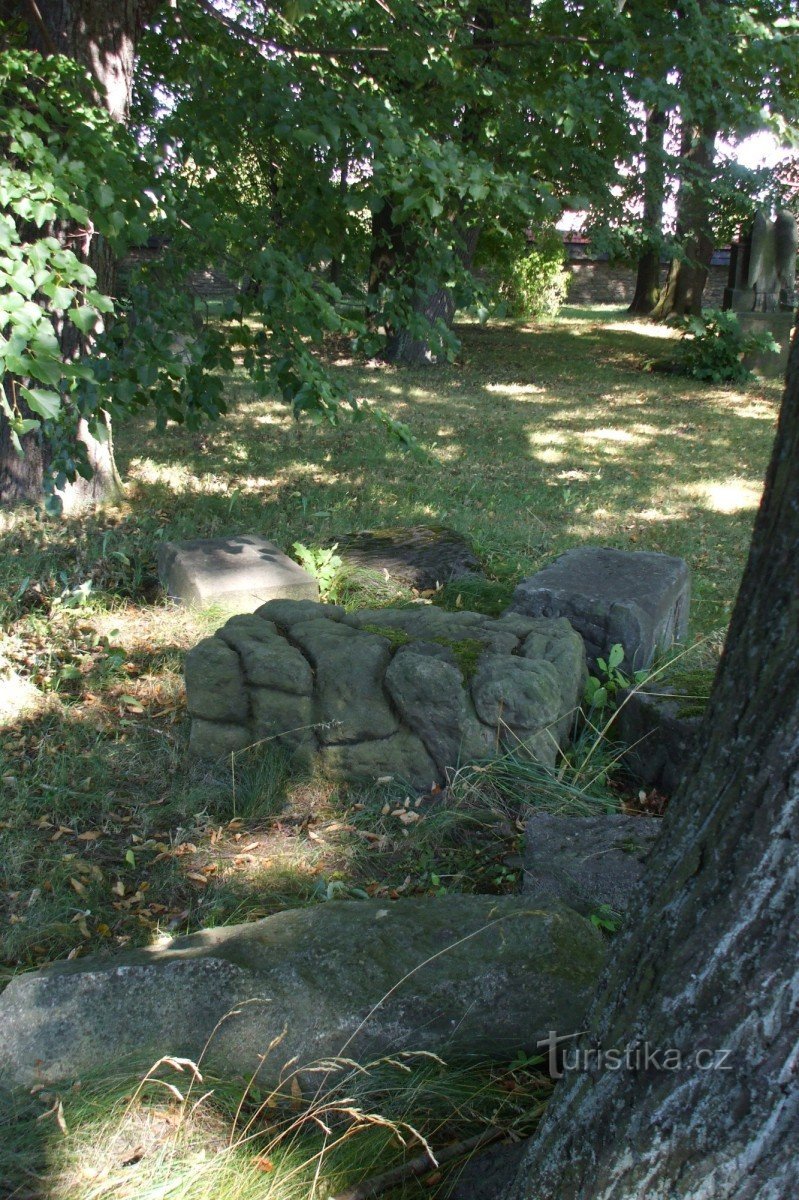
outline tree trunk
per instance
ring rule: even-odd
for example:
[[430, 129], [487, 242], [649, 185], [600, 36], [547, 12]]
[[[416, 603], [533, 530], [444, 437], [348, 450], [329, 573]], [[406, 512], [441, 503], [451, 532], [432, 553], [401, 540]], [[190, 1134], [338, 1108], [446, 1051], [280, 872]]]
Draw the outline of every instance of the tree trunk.
[[[114, 119], [123, 123], [127, 119], [132, 87], [136, 37], [143, 7], [142, 0], [38, 0], [38, 4], [26, 6], [31, 48], [46, 54], [58, 53], [73, 58], [90, 73], [95, 85], [97, 103], [105, 107]], [[41, 500], [44, 476], [49, 464], [48, 447], [36, 433], [22, 440], [26, 458], [20, 461], [10, 443], [8, 427], [0, 415], [0, 502], [34, 501]], [[79, 421], [75, 438], [84, 444], [93, 473], [91, 480], [79, 479], [58, 491], [65, 511], [73, 511], [86, 503], [114, 499], [121, 493], [121, 484], [114, 460], [109, 416], [105, 415], [107, 437], [101, 441], [91, 435], [84, 421]], [[86, 258], [97, 275], [97, 289], [106, 295], [114, 292], [115, 264], [105, 240], [96, 235], [81, 238]], [[67, 355], [75, 348], [61, 345]]]
[[[381, 288], [405, 273], [415, 251], [412, 241], [412, 235], [407, 226], [394, 224], [392, 203], [388, 198], [372, 218], [372, 245], [368, 294], [377, 296]], [[386, 361], [403, 366], [423, 366], [436, 362], [437, 358], [427, 339], [415, 336], [411, 331], [389, 321], [384, 324], [387, 340], [383, 355]], [[447, 328], [451, 328], [455, 313], [455, 304], [452, 289], [440, 287], [426, 294], [413, 297], [412, 310], [432, 326], [440, 320]], [[473, 260], [480, 230], [474, 225], [462, 235], [459, 256], [463, 265], [468, 268]]]
[[[672, 802], [654, 853], [651, 879], [639, 898], [639, 916], [614, 950], [588, 1018], [582, 1048], [633, 1047], [639, 1066], [615, 1071], [594, 1057], [587, 1070], [567, 1071], [511, 1191], [514, 1200], [783, 1200], [799, 1194], [797, 1051], [799, 979], [799, 850], [799, 554], [799, 341], [795, 338], [775, 445], [748, 561], [694, 763]], [[681, 1055], [680, 1068], [668, 1069], [666, 1051]], [[643, 1066], [646, 1043], [660, 1062]], [[573, 1043], [564, 1043], [574, 1064]]]
[[660, 288], [660, 259], [665, 191], [665, 173], [663, 159], [663, 140], [667, 121], [665, 112], [654, 107], [647, 114], [644, 150], [644, 187], [642, 227], [646, 245], [638, 260], [635, 293], [628, 310], [630, 314], [649, 315], [653, 310], [657, 301]]
[[672, 260], [666, 283], [652, 314], [659, 320], [674, 316], [700, 315], [702, 306], [702, 298], [713, 250], [713, 239], [710, 218], [711, 196], [709, 186], [709, 178], [714, 155], [715, 129], [689, 124], [683, 131], [681, 158], [681, 184], [678, 199], [678, 213], [676, 235], [683, 248], [685, 258]]

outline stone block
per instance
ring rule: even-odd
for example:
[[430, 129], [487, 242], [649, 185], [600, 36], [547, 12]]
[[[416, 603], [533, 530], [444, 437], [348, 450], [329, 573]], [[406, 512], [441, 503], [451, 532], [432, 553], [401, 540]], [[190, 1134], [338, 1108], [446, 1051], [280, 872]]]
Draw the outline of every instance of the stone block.
[[234, 613], [250, 613], [272, 599], [318, 600], [319, 590], [316, 580], [272, 543], [258, 535], [244, 535], [226, 538], [198, 539], [182, 542], [164, 542], [159, 551], [158, 558], [159, 579], [170, 597], [185, 604], [200, 607], [216, 605]]
[[445, 783], [450, 773], [464, 762], [524, 748], [542, 763], [554, 763], [559, 746], [566, 744], [584, 682], [585, 658], [581, 639], [566, 620], [548, 621], [515, 615], [498, 619], [467, 611], [448, 612], [429, 605], [346, 613], [337, 606], [282, 600], [263, 604], [254, 615], [238, 615], [188, 653], [186, 667], [188, 706], [193, 722], [190, 752], [206, 757], [271, 739], [337, 778], [362, 782], [390, 775], [421, 791]]
[[564, 817], [538, 812], [526, 821], [523, 894], [547, 902], [562, 902], [588, 916], [604, 904], [621, 914], [628, 910], [631, 899], [644, 873], [646, 860], [661, 827], [660, 818], [619, 814], [610, 814], [593, 817]]
[[[0, 997], [0, 1088], [72, 1081], [87, 1072], [147, 1069], [164, 1055], [186, 1056], [229, 1078], [257, 1079], [258, 1087], [275, 1086], [286, 1063], [296, 1059], [298, 1070], [342, 1054], [365, 1063], [402, 1050], [433, 1052], [449, 1060], [496, 1058], [507, 1062], [519, 1049], [532, 1053], [551, 1027], [566, 1032], [579, 1029], [606, 955], [606, 944], [591, 923], [564, 906], [531, 904], [525, 897], [459, 896], [334, 903], [280, 912], [256, 922], [210, 929], [155, 947], [103, 957], [79, 959], [16, 976]], [[318, 1073], [299, 1078], [315, 1091], [323, 1077]]]
[[612, 645], [620, 642], [625, 651], [624, 667], [629, 671], [648, 668], [658, 650], [663, 650], [686, 635], [690, 601], [690, 571], [683, 559], [654, 552], [633, 552], [603, 547], [586, 546], [570, 550], [517, 586], [509, 611], [535, 617], [565, 617], [584, 639], [589, 668], [594, 671], [597, 657], [607, 657]]
[[691, 758], [696, 744], [701, 715], [682, 715], [683, 706], [681, 699], [667, 683], [659, 684], [656, 679], [653, 684], [657, 694], [650, 694], [645, 687], [627, 694], [616, 715], [614, 728], [621, 741], [629, 747], [621, 761], [622, 768], [637, 782], [647, 787], [654, 787], [667, 796], [674, 793]]

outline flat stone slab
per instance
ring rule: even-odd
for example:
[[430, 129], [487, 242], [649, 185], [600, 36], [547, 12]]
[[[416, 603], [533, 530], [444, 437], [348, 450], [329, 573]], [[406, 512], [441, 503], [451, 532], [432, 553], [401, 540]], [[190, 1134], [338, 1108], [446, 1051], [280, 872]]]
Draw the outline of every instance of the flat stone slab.
[[447, 612], [429, 605], [346, 613], [341, 607], [304, 601], [272, 600], [252, 615], [238, 615], [188, 653], [185, 665], [188, 710], [192, 720], [190, 752], [211, 759], [271, 740], [334, 778], [368, 782], [390, 775], [421, 791], [445, 782], [449, 770], [513, 748], [551, 765], [569, 736], [584, 685], [585, 663], [582, 641], [566, 620], [544, 620], [511, 614], [498, 619], [467, 611]]
[[559, 901], [588, 916], [604, 904], [622, 915], [628, 910], [631, 898], [644, 874], [647, 857], [661, 829], [660, 818], [613, 814], [592, 817], [562, 817], [540, 812], [526, 821], [523, 893], [531, 899], [539, 898], [546, 902]]
[[685, 637], [687, 632], [690, 600], [690, 571], [684, 559], [653, 552], [633, 552], [604, 547], [587, 546], [572, 549], [517, 586], [508, 611], [538, 617], [566, 617], [584, 639], [589, 668], [594, 671], [597, 657], [607, 657], [612, 645], [620, 643], [625, 649], [624, 667], [629, 671], [644, 669], [651, 665], [656, 652]]
[[204, 607], [214, 604], [236, 613], [252, 612], [270, 599], [318, 599], [319, 589], [315, 579], [271, 542], [257, 535], [228, 537], [163, 543], [158, 553], [158, 571], [161, 582], [170, 597], [188, 605]]
[[[66, 962], [15, 977], [0, 997], [0, 1088], [56, 1083], [80, 1077], [83, 1072], [148, 1067], [165, 1054], [183, 1056], [202, 1061], [229, 1078], [258, 1076], [258, 1086], [275, 1085], [285, 1064], [297, 1056], [300, 1068], [341, 1055], [364, 1062], [396, 1051], [431, 1051], [451, 1060], [512, 1057], [519, 1048], [531, 1053], [549, 1029], [578, 1030], [605, 958], [605, 942], [588, 920], [560, 905], [539, 906], [522, 897], [452, 896], [383, 902], [333, 902], [279, 913], [256, 922], [207, 930], [156, 948]], [[315, 1089], [322, 1077], [316, 1073], [307, 1082]]]
[[337, 539], [337, 552], [345, 566], [385, 572], [392, 581], [420, 591], [434, 590], [450, 582], [482, 571], [481, 566], [467, 538], [447, 526], [392, 527], [356, 532]]

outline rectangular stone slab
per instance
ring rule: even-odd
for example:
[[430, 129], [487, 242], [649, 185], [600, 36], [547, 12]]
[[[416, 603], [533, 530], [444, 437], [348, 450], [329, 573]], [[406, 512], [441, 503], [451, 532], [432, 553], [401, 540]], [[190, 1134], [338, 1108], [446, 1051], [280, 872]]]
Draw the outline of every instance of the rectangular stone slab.
[[319, 592], [316, 580], [272, 543], [258, 535], [251, 534], [226, 538], [198, 539], [181, 542], [164, 542], [158, 556], [159, 578], [170, 597], [188, 605], [206, 607], [214, 604], [236, 613], [252, 612], [271, 599], [318, 600]]
[[657, 651], [667, 649], [674, 641], [683, 639], [687, 633], [690, 598], [690, 571], [684, 559], [655, 552], [630, 552], [607, 547], [585, 546], [570, 550], [517, 586], [509, 611], [533, 617], [565, 617], [583, 638], [590, 670], [595, 670], [597, 657], [607, 657], [612, 645], [621, 644], [625, 651], [624, 669], [630, 671], [649, 667]]

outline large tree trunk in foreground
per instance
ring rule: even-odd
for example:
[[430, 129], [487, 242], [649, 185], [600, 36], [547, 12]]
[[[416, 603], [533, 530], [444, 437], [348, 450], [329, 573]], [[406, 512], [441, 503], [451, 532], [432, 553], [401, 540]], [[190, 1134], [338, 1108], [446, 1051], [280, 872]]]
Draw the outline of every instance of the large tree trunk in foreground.
[[[794, 340], [778, 432], [747, 566], [693, 766], [671, 804], [653, 858], [653, 871], [635, 923], [615, 949], [586, 1023], [591, 1034], [579, 1044], [598, 1047], [648, 1046], [659, 1054], [660, 1068], [598, 1069], [568, 1071], [525, 1158], [512, 1195], [517, 1200], [783, 1200], [799, 1194], [797, 1053], [799, 980], [799, 502], [799, 341]], [[664, 1069], [669, 1048], [682, 1055], [682, 1069]], [[710, 1056], [700, 1065], [695, 1064], [697, 1050]], [[571, 1059], [575, 1043], [564, 1043]]]
[[709, 184], [714, 152], [716, 130], [705, 127], [690, 125], [683, 130], [681, 157], [681, 183], [678, 198], [677, 240], [682, 244], [685, 258], [672, 260], [666, 283], [652, 314], [660, 320], [673, 316], [700, 315], [702, 306], [702, 299], [713, 250], [713, 238], [710, 220], [711, 200]]
[[[143, 6], [142, 0], [38, 0], [38, 4], [22, 6], [30, 25], [30, 47], [44, 54], [58, 53], [74, 59], [90, 73], [95, 85], [97, 103], [105, 107], [114, 119], [123, 123], [127, 119], [132, 87], [136, 37]], [[16, 456], [0, 416], [0, 502], [37, 501], [42, 495], [44, 474], [49, 464], [48, 446], [34, 433], [23, 439], [24, 461]], [[93, 473], [91, 480], [80, 479], [64, 488], [60, 494], [66, 512], [85, 503], [112, 499], [120, 495], [121, 485], [114, 461], [109, 421], [107, 417], [108, 439], [98, 442], [81, 420], [76, 430], [76, 439], [84, 444]], [[80, 239], [87, 260], [97, 275], [97, 289], [104, 294], [114, 293], [115, 265], [107, 245], [99, 236], [83, 233]], [[76, 351], [73, 345], [61, 345], [67, 358]]]
[[649, 315], [653, 310], [657, 301], [660, 288], [660, 245], [662, 230], [665, 193], [665, 171], [663, 159], [663, 142], [666, 125], [666, 115], [661, 109], [653, 108], [647, 113], [644, 149], [644, 186], [642, 230], [648, 244], [640, 255], [637, 266], [635, 294], [628, 310], [630, 314]]

